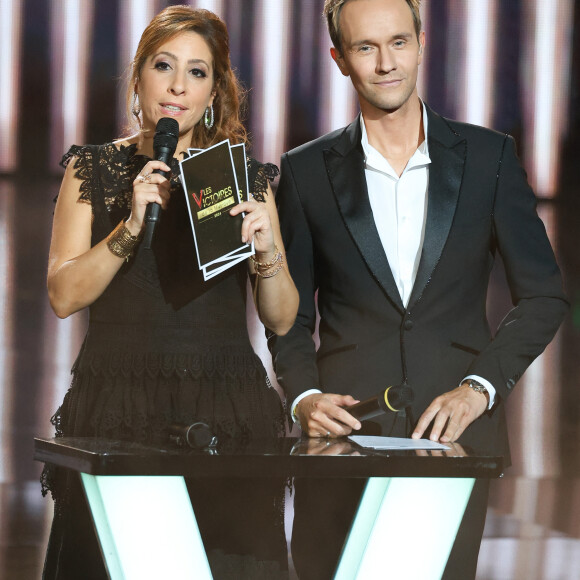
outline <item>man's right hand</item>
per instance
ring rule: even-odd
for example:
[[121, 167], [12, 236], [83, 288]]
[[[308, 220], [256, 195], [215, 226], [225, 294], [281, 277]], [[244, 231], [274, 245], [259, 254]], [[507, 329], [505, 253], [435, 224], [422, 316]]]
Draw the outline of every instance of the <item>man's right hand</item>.
[[295, 409], [296, 416], [299, 420], [303, 433], [311, 437], [340, 437], [349, 435], [354, 430], [361, 429], [361, 423], [344, 409], [359, 402], [349, 395], [343, 395], [323, 393], [315, 393], [307, 396], [300, 400]]

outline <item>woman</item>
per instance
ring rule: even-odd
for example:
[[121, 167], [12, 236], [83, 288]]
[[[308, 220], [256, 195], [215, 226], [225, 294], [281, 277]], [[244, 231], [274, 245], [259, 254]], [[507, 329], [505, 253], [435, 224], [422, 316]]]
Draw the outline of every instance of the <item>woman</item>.
[[[127, 103], [139, 131], [131, 137], [100, 146], [72, 147], [63, 160], [66, 170], [55, 211], [48, 272], [48, 290], [52, 308], [62, 318], [88, 306], [91, 312], [88, 332], [73, 371], [72, 386], [52, 420], [59, 436], [93, 436], [149, 442], [166, 442], [168, 424], [196, 419], [208, 422], [222, 444], [284, 433], [284, 416], [278, 395], [269, 384], [263, 366], [251, 347], [246, 326], [245, 306], [247, 266], [237, 266], [205, 283], [196, 265], [195, 247], [183, 192], [178, 179], [178, 158], [190, 148], [204, 148], [228, 138], [233, 143], [245, 142], [246, 134], [240, 120], [240, 89], [230, 66], [227, 29], [221, 20], [209, 11], [174, 5], [159, 13], [144, 31], [132, 64]], [[251, 481], [243, 490], [223, 482], [189, 483], [193, 504], [215, 577], [277, 578], [287, 576], [282, 510], [283, 483], [268, 487]], [[277, 168], [248, 159], [248, 173], [253, 199], [235, 207], [230, 214], [246, 213], [241, 232], [242, 242], [255, 242], [256, 255], [249, 265], [257, 310], [264, 325], [280, 335], [291, 329], [297, 310], [298, 296], [287, 269], [275, 206], [268, 180], [276, 176]], [[55, 515], [44, 572], [44, 578], [106, 578], [79, 481], [62, 470], [45, 470], [44, 481], [55, 497]], [[179, 138], [174, 160], [168, 165], [152, 158], [155, 127], [161, 117], [171, 117], [179, 122]], [[163, 209], [150, 250], [141, 247], [145, 211], [149, 203], [159, 203]], [[169, 181], [155, 170], [172, 171]], [[236, 521], [226, 518], [235, 509]]]

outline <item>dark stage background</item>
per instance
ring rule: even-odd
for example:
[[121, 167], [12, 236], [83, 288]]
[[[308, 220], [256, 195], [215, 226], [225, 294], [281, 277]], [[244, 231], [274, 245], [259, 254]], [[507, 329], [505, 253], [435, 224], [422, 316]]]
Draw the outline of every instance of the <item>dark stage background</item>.
[[[580, 289], [579, 270], [580, 202], [578, 160], [580, 154], [579, 57], [580, 8], [571, 0], [424, 0], [422, 11], [427, 42], [420, 80], [420, 95], [439, 113], [513, 134], [531, 183], [541, 200], [539, 208], [563, 270], [572, 309], [556, 339], [527, 372], [508, 403], [514, 466], [494, 486], [478, 572], [478, 579], [580, 579]], [[50, 521], [51, 502], [40, 497], [39, 466], [32, 461], [32, 437], [52, 435], [49, 419], [69, 386], [71, 367], [84, 334], [85, 317], [82, 313], [60, 322], [48, 307], [45, 280], [53, 205], [62, 174], [57, 162], [71, 144], [101, 143], [123, 135], [123, 75], [141, 33], [153, 14], [171, 2], [139, 0], [0, 0], [0, 307], [0, 579], [38, 579]], [[248, 90], [247, 125], [253, 135], [253, 156], [277, 164], [283, 151], [350, 122], [357, 112], [353, 90], [330, 59], [328, 35], [321, 15], [323, 0], [201, 0], [191, 5], [213, 9], [227, 21], [231, 37], [232, 62]], [[510, 304], [500, 267], [496, 268], [490, 290], [490, 323], [495, 327]], [[269, 367], [262, 329], [251, 311], [247, 314], [257, 349]]]

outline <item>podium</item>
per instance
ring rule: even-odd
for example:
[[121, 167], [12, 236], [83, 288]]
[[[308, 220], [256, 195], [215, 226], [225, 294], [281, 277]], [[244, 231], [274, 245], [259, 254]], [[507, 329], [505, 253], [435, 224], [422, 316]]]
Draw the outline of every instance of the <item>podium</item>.
[[87, 496], [104, 557], [111, 579], [178, 578], [212, 579], [211, 573], [186, 487], [184, 478], [243, 477], [282, 477], [369, 478], [335, 574], [335, 580], [371, 579], [388, 561], [389, 577], [410, 580], [438, 580], [442, 574], [476, 478], [494, 478], [502, 475], [502, 457], [483, 455], [455, 444], [447, 451], [379, 451], [363, 448], [345, 439], [333, 440], [284, 438], [254, 441], [246, 446], [198, 450], [168, 446], [148, 446], [124, 441], [63, 437], [51, 439], [35, 439], [34, 459], [78, 471]]

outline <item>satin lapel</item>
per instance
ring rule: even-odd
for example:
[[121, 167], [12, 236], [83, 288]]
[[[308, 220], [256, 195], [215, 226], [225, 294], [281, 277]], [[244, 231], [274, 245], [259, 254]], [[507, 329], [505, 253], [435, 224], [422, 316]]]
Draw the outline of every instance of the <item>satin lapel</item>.
[[451, 228], [456, 209], [462, 181], [466, 154], [466, 142], [452, 130], [445, 120], [428, 109], [429, 114], [428, 135], [429, 154], [431, 161], [429, 168], [429, 178], [427, 212], [424, 241], [418, 270], [409, 303], [408, 310], [420, 299], [433, 274], [434, 270], [440, 259]]
[[324, 152], [327, 171], [334, 195], [345, 225], [373, 276], [385, 291], [391, 301], [400, 311], [404, 310], [402, 302], [377, 230], [371, 209], [364, 171], [364, 156], [359, 146], [360, 140], [360, 128], [358, 119], [345, 130], [336, 146]]

